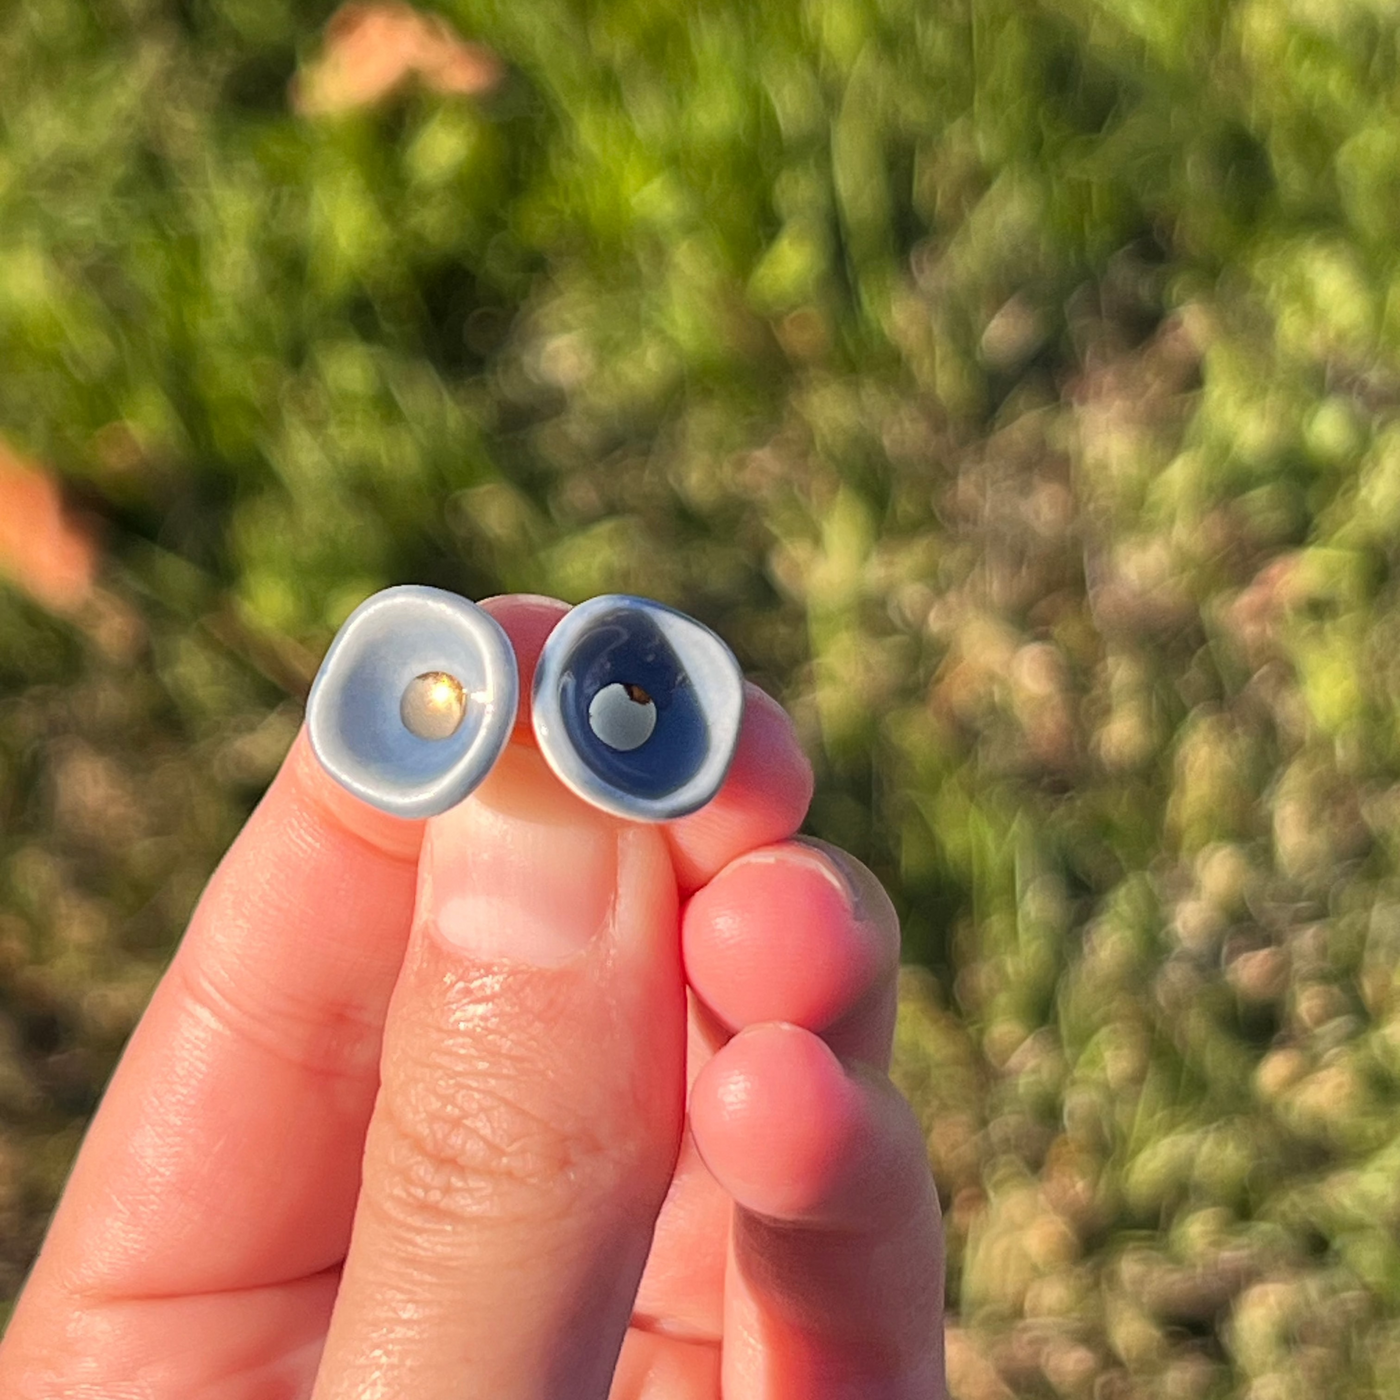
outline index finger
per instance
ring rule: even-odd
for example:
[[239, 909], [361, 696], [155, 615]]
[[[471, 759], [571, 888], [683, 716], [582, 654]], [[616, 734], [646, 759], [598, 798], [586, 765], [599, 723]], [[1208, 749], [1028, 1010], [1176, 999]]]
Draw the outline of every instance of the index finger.
[[51, 1229], [34, 1281], [57, 1272], [71, 1290], [105, 1298], [163, 1296], [259, 1286], [315, 1273], [343, 1255], [358, 1184], [359, 1150], [376, 1091], [382, 1025], [410, 927], [422, 824], [387, 816], [343, 792], [322, 770], [302, 732], [270, 789], [210, 881], [177, 953], [124, 1055], [90, 1130]]

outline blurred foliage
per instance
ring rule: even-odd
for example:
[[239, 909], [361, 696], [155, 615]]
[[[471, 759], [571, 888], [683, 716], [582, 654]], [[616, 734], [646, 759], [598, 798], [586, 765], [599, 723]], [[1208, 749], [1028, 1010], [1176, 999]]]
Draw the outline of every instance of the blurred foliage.
[[676, 0], [461, 0], [437, 12], [503, 60], [505, 81], [477, 99], [406, 84], [359, 110], [298, 116], [288, 83], [317, 56], [330, 5], [277, 0], [24, 0], [0, 17], [0, 433], [60, 474], [106, 532], [101, 586], [68, 622], [0, 594], [0, 1295], [18, 1287], [85, 1120], [207, 874], [292, 739], [306, 682], [338, 622], [372, 589], [411, 578], [469, 593], [639, 591], [683, 606], [731, 639], [749, 671], [793, 708], [820, 774], [810, 830], [855, 850], [886, 880], [903, 915], [908, 958], [896, 1072], [925, 1120], [950, 1232], [950, 1376], [955, 1400], [1384, 1396], [1400, 1387], [1400, 604], [1394, 570], [1400, 513], [1400, 37], [1384, 0]]

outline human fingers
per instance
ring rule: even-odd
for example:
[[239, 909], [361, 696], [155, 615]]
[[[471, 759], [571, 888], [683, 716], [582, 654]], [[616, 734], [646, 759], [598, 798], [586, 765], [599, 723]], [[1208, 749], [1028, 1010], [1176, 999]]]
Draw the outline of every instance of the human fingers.
[[[819, 1033], [837, 1053], [881, 1069], [888, 1065], [895, 1017], [899, 930], [894, 908], [874, 876], [851, 857], [823, 843], [803, 838], [761, 847], [733, 860], [687, 902], [682, 919], [684, 964], [692, 998], [690, 1066], [694, 1077], [717, 1048], [745, 1026], [772, 1021], [790, 1022]], [[732, 1202], [698, 1157], [688, 1137], [657, 1231], [636, 1306], [639, 1323], [675, 1336], [718, 1341], [723, 1325], [724, 1274]]]
[[240, 1310], [251, 1325], [271, 1329], [264, 1341], [271, 1351], [307, 1330], [302, 1304], [325, 1322], [325, 1300], [313, 1289], [278, 1311], [260, 1308], [252, 1293], [327, 1269], [343, 1255], [358, 1184], [358, 1155], [375, 1092], [381, 1025], [410, 924], [421, 824], [397, 821], [360, 804], [327, 779], [302, 739], [298, 740], [272, 787], [214, 875], [169, 970], [127, 1048], [81, 1151], [41, 1254], [0, 1350], [0, 1391], [37, 1364], [49, 1375], [71, 1367], [116, 1387], [124, 1369], [158, 1356], [176, 1394], [194, 1393], [178, 1378], [181, 1355], [199, 1375], [207, 1349], [197, 1331], [169, 1331], [166, 1308], [133, 1302], [200, 1294], [230, 1301], [213, 1331], [226, 1330]]
[[882, 886], [862, 864], [833, 847], [804, 837], [751, 850], [731, 862], [689, 900], [682, 920], [686, 979], [723, 1034], [768, 1021], [790, 1022], [821, 1034], [836, 1053], [883, 1068], [889, 1063], [896, 1009], [896, 985], [900, 940], [897, 916]]
[[717, 1400], [720, 1396], [721, 1355], [718, 1345], [684, 1339], [634, 1327], [627, 1335], [607, 1400]]
[[[800, 752], [788, 719], [763, 695], [752, 691], [738, 750], [727, 784], [715, 802], [721, 818], [708, 823], [692, 818], [686, 830], [676, 830], [682, 823], [658, 829], [671, 847], [672, 861], [679, 850], [691, 870], [703, 872], [708, 866], [728, 859], [746, 841], [754, 841], [790, 831], [800, 821], [811, 793], [811, 772]], [[337, 1314], [337, 1328], [332, 1330], [326, 1364], [329, 1373], [343, 1372], [351, 1394], [364, 1380], [363, 1366], [378, 1366], [383, 1357], [364, 1358], [362, 1337], [373, 1328], [364, 1326], [361, 1306], [354, 1302], [356, 1278], [364, 1277], [366, 1281], [362, 1292], [366, 1312], [381, 1308], [384, 1293], [375, 1280], [377, 1272], [371, 1262], [362, 1275], [353, 1267], [355, 1254], [351, 1252], [342, 1294], [342, 1315], [350, 1321], [343, 1323]], [[511, 1355], [527, 1355], [535, 1365], [545, 1364], [557, 1349], [539, 1342], [540, 1335], [566, 1337], [568, 1331], [556, 1331], [549, 1326], [549, 1305], [539, 1310], [511, 1310], [510, 1317], [495, 1317], [484, 1304], [472, 1324], [475, 1329], [489, 1329], [503, 1366], [512, 1365]], [[576, 1055], [563, 1066], [535, 1076], [525, 1087], [525, 1102], [550, 1087], [572, 1106], [587, 1101], [589, 1092], [608, 1093], [608, 1063], [591, 1065], [595, 1078], [580, 1090], [577, 1079], [579, 1067]], [[446, 1324], [431, 1334], [429, 1347], [400, 1346], [407, 1367], [414, 1368], [414, 1386], [431, 1385], [434, 1365], [440, 1364], [442, 1349], [461, 1342], [462, 1330], [460, 1324]], [[609, 1213], [572, 1194], [566, 1194], [568, 1220], [587, 1225], [574, 1240], [581, 1268], [591, 1250], [600, 1249], [609, 1237], [606, 1222]], [[646, 1071], [666, 1077], [665, 1056], [656, 1046], [666, 1046], [665, 998], [660, 994], [645, 1002], [651, 1019]], [[445, 1270], [459, 1281], [483, 1270], [493, 1278], [499, 1261], [493, 1253], [481, 1258], [472, 1245], [445, 1264]], [[589, 1364], [598, 1359], [598, 1338], [603, 1338], [603, 1350], [616, 1349], [616, 1339], [607, 1343], [619, 1318], [623, 1327], [626, 1322], [626, 1309], [603, 1316], [588, 1316], [592, 1348]], [[675, 961], [675, 929], [672, 923], [665, 937], [664, 955], [652, 961], [651, 970], [667, 979], [675, 974], [672, 988], [679, 988], [679, 969]], [[471, 1018], [477, 1029], [499, 1019], [523, 1029], [528, 1038], [532, 1019], [509, 1009], [499, 1016], [495, 1006]], [[545, 1024], [547, 1047], [556, 1056], [570, 1056], [567, 1018], [556, 1026]], [[534, 1214], [525, 1211], [525, 1221], [514, 1247], [527, 1253], [536, 1247]], [[647, 1190], [658, 1186], [646, 1170], [635, 1170], [633, 1196], [634, 1204], [647, 1200]], [[522, 688], [527, 697], [533, 659], [519, 637], [513, 635], [521, 663]], [[558, 861], [537, 860], [531, 897], [540, 897], [540, 880], [546, 885]], [[428, 873], [424, 886], [424, 897], [431, 903], [434, 839], [430, 839], [424, 867]], [[669, 1141], [668, 1165], [664, 1175], [669, 1178], [669, 1167], [675, 1158], [675, 1142], [659, 1129], [652, 1139], [652, 1148], [660, 1141]], [[649, 1092], [638, 1101], [649, 1107], [665, 1105], [665, 1092]], [[619, 1053], [611, 1066], [618, 1076], [630, 1073], [627, 1053]], [[647, 1114], [632, 1112], [627, 1129], [633, 1134], [647, 1123]], [[610, 996], [592, 994], [584, 1000], [593, 1008], [609, 1009]], [[441, 939], [423, 938], [429, 962], [440, 952]], [[557, 1124], [557, 1104], [554, 1113], [531, 1109], [532, 1119]], [[615, 1154], [626, 1155], [629, 1138], [622, 1130], [615, 1137]], [[614, 1281], [628, 1277], [626, 1263], [620, 1268], [614, 1260], [607, 1269]], [[484, 844], [479, 833], [465, 838], [480, 858]], [[485, 805], [493, 800], [494, 778], [477, 796]], [[609, 1119], [606, 1105], [594, 1115], [594, 1132]], [[365, 1243], [364, 1258], [372, 1261], [383, 1254], [382, 1250]], [[382, 1239], [393, 1233], [370, 1225], [364, 1237], [366, 1241], [376, 1234]], [[517, 1328], [518, 1344], [513, 1352], [510, 1345], [500, 1345], [503, 1338], [511, 1336], [511, 1327]], [[574, 1189], [587, 1196], [587, 1173], [575, 1178]], [[548, 787], [553, 801], [568, 803], [567, 794], [555, 787]], [[342, 1367], [337, 1335], [346, 1338], [346, 1361]], [[581, 825], [595, 826], [599, 816], [589, 811]], [[648, 1239], [655, 1206], [644, 1212]], [[535, 632], [541, 642], [549, 627], [545, 619]], [[516, 734], [529, 745], [529, 732], [523, 723]], [[581, 1037], [589, 1044], [601, 1043], [593, 1031]], [[386, 1068], [392, 1059], [392, 1034], [385, 1053]], [[577, 1312], [577, 1304], [566, 1298], [555, 1306], [567, 1306]], [[581, 1363], [576, 1356], [565, 1369], [578, 1369]], [[366, 1163], [372, 1161], [375, 1134], [371, 1132], [371, 1150]], [[643, 833], [630, 829], [632, 839], [643, 840]], [[511, 1383], [510, 1376], [503, 1370], [502, 1386]], [[437, 1015], [453, 1015], [451, 1008], [441, 1009]], [[426, 919], [424, 926], [430, 932], [434, 922]], [[567, 1284], [567, 1272], [559, 1275], [561, 1283]], [[614, 1016], [617, 1023], [626, 1022], [626, 1016]], [[367, 1164], [367, 1190], [372, 1176]], [[468, 1083], [464, 1092], [478, 1092]], [[357, 1250], [360, 1245], [361, 1233], [357, 1231]], [[413, 967], [412, 952], [406, 966]], [[527, 980], [520, 980], [519, 986], [528, 987]], [[411, 1043], [418, 1032], [412, 1032], [409, 1037]], [[658, 834], [654, 828], [646, 836]], [[538, 1014], [534, 1021], [544, 1023]], [[664, 1192], [664, 1179], [658, 1187]], [[412, 1063], [412, 1054], [405, 1059]]]
[[668, 824], [664, 829], [671, 851], [673, 864], [682, 893], [689, 893], [701, 887], [731, 860], [748, 850], [789, 837], [798, 830], [805, 816], [813, 791], [813, 770], [800, 745], [791, 719], [777, 702], [753, 684], [747, 684], [744, 717], [733, 761], [719, 794], [697, 812]]
[[690, 1119], [697, 1147], [710, 1170], [736, 1203], [726, 1284], [722, 1385], [725, 1400], [824, 1400], [857, 1395], [873, 1400], [943, 1400], [941, 1223], [921, 1132], [910, 1111], [888, 1080], [866, 1067], [843, 1065], [818, 1035], [788, 1024], [770, 1023], [746, 1029], [715, 1054], [691, 1088]]
[[[122, 1346], [110, 1345], [140, 1365], [139, 1317], [165, 1370], [171, 1360], [164, 1293], [203, 1288], [211, 1305], [228, 1286], [220, 1326], [234, 1328], [242, 1304], [258, 1311], [253, 1289], [340, 1255], [357, 1178], [355, 1149], [369, 1109], [384, 1004], [399, 960], [420, 826], [382, 817], [333, 786], [301, 745], [212, 886], [172, 971], [135, 1039], [89, 1140], [39, 1270], [11, 1327], [0, 1367], [19, 1354], [18, 1339], [38, 1335], [48, 1361], [61, 1361], [48, 1344], [55, 1331], [23, 1324], [44, 1311], [56, 1328], [75, 1312], [106, 1329], [94, 1300], [107, 1296], [149, 1304], [122, 1308]], [[763, 762], [762, 723], [776, 716], [760, 699], [723, 798], [733, 816], [678, 844], [713, 862], [743, 832], [777, 832], [797, 823], [811, 784], [783, 719], [776, 764]], [[566, 607], [549, 600], [516, 598], [487, 603], [515, 640], [526, 688], [538, 647]], [[368, 893], [388, 864], [395, 867], [397, 907]], [[307, 1320], [286, 1314], [288, 1337], [307, 1333]], [[752, 781], [796, 771], [796, 784]], [[314, 1298], [323, 1318], [325, 1289], [296, 1291]], [[515, 738], [528, 740], [528, 713], [522, 713]], [[175, 1329], [208, 1359], [196, 1336], [183, 1327]], [[745, 820], [746, 799], [758, 810], [755, 820]], [[105, 1249], [89, 1249], [94, 1236], [105, 1236]], [[250, 1196], [265, 1210], [249, 1215]]]
[[475, 795], [430, 823], [422, 860], [415, 925], [385, 1029], [381, 1090], [366, 1140], [362, 1192], [317, 1387], [317, 1399], [399, 1394], [433, 1397], [595, 1396], [604, 1390], [617, 1357], [657, 1210], [674, 1166], [682, 1116], [684, 1003], [678, 953], [676, 893], [666, 846], [656, 829], [621, 822], [583, 803], [560, 785], [533, 747], [513, 744]]
[[421, 824], [391, 819], [351, 798], [325, 777], [302, 735], [271, 789], [217, 870], [107, 1092], [77, 1162], [45, 1248], [44, 1266], [56, 1265], [74, 1287], [94, 1296], [127, 1297], [250, 1287], [315, 1273], [341, 1256], [357, 1183], [354, 1157], [373, 1101], [382, 1021], [410, 925]]
[[[42, 1271], [54, 1268], [87, 1294], [118, 1297], [247, 1288], [315, 1272], [343, 1258], [358, 1185], [360, 1148], [377, 1089], [381, 1031], [411, 925], [424, 823], [393, 818], [358, 800], [329, 779], [301, 734], [269, 791], [210, 881], [167, 975], [135, 1032], [88, 1135], [45, 1246]], [[545, 633], [567, 609], [553, 600], [520, 596], [493, 600], [490, 608], [512, 639], [529, 678]]]
[[[236, 1336], [270, 1356], [287, 1353], [314, 1367], [303, 1339], [324, 1333], [333, 1287], [281, 1288], [291, 1280], [325, 1276], [345, 1255], [360, 1177], [360, 1155], [377, 1088], [382, 1026], [410, 928], [423, 824], [385, 816], [330, 781], [302, 737], [206, 890], [174, 961], [135, 1033], [84, 1144], [38, 1262], [0, 1347], [0, 1382], [37, 1366], [54, 1375], [70, 1365], [116, 1386], [123, 1371], [157, 1365], [176, 1396], [204, 1387], [218, 1339]], [[492, 608], [532, 668], [542, 636], [566, 609], [549, 599], [497, 599]], [[199, 1294], [209, 1303], [193, 1314], [176, 1306], [182, 1296]], [[279, 1306], [262, 1306], [267, 1290], [278, 1290]]]

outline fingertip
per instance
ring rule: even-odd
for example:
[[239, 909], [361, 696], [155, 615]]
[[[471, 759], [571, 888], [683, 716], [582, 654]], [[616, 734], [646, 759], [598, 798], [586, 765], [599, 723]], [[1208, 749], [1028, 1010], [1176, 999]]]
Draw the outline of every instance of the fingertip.
[[507, 634], [517, 659], [520, 697], [516, 719], [511, 736], [512, 742], [534, 743], [532, 723], [532, 699], [534, 676], [545, 642], [563, 617], [570, 611], [570, 604], [541, 594], [496, 595], [483, 600], [478, 605], [496, 620]]
[[691, 1090], [690, 1121], [699, 1154], [723, 1188], [744, 1208], [769, 1218], [800, 1219], [820, 1212], [843, 1173], [843, 1162], [855, 1146], [861, 1118], [860, 1096], [836, 1057], [819, 1037], [792, 1024], [773, 1022], [740, 1031], [701, 1071]]
[[813, 793], [814, 777], [811, 765], [801, 747], [793, 722], [781, 705], [752, 683], [747, 683], [744, 719], [731, 768], [719, 793], [702, 809], [665, 827], [679, 886], [684, 893], [698, 889], [734, 858], [748, 850], [785, 839], [797, 831], [805, 817]]
[[885, 1076], [843, 1063], [819, 1036], [785, 1022], [748, 1027], [722, 1047], [701, 1071], [692, 1087], [689, 1111], [694, 1144], [710, 1172], [741, 1208], [757, 1217], [841, 1232], [879, 1234], [926, 1207], [933, 1189], [922, 1131], [905, 1101]]
[[898, 965], [901, 943], [899, 918], [889, 894], [877, 876], [862, 862], [836, 845], [816, 837], [800, 835], [792, 839], [792, 846], [810, 853], [813, 859], [824, 862], [845, 885], [853, 918], [870, 929], [878, 940], [882, 958], [893, 967]]
[[683, 921], [683, 949], [688, 982], [714, 1014], [731, 1030], [759, 1022], [786, 1020], [813, 1031], [824, 1031], [863, 1004], [877, 985], [892, 984], [898, 957], [898, 928], [891, 912], [873, 902], [827, 849], [795, 841], [760, 848], [738, 857], [689, 899]]

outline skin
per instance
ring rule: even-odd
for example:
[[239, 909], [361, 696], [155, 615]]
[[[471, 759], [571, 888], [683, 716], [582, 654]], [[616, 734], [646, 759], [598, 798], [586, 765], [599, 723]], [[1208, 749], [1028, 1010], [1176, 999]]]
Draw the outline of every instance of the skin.
[[[303, 736], [213, 879], [97, 1113], [0, 1352], [0, 1393], [21, 1400], [103, 1396], [103, 1400], [365, 1400], [412, 1395], [418, 1400], [942, 1400], [942, 1231], [920, 1131], [886, 1076], [895, 1012], [897, 921], [879, 884], [846, 855], [794, 837], [811, 795], [811, 774], [782, 710], [754, 689], [727, 785], [705, 810], [660, 828], [619, 822], [579, 802], [555, 780], [534, 748], [527, 711], [491, 777], [458, 809], [422, 824], [390, 818], [356, 801], [323, 775]], [[526, 697], [540, 647], [565, 605], [517, 596], [485, 603], [512, 637]]]

